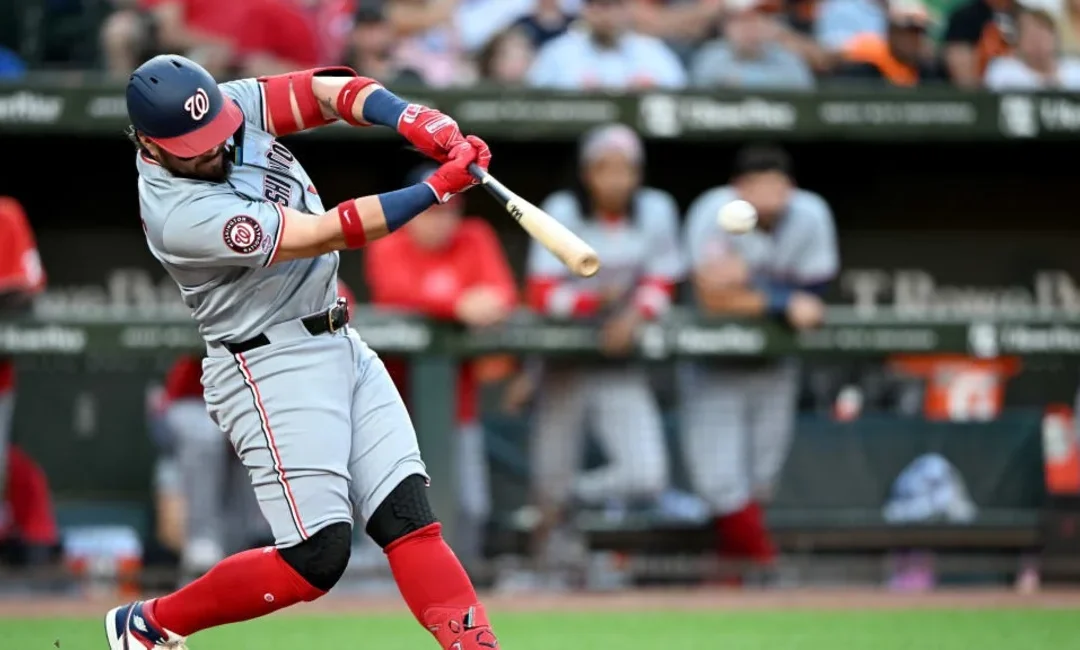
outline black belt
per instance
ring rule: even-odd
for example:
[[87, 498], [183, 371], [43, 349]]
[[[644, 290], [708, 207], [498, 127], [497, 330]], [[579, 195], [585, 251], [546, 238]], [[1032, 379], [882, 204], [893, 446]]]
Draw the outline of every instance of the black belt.
[[[312, 336], [336, 332], [347, 324], [350, 318], [347, 302], [344, 298], [338, 298], [336, 304], [327, 310], [301, 319], [301, 323]], [[250, 339], [237, 343], [223, 343], [222, 346], [232, 354], [240, 354], [269, 344], [271, 340], [264, 334], [260, 334]]]

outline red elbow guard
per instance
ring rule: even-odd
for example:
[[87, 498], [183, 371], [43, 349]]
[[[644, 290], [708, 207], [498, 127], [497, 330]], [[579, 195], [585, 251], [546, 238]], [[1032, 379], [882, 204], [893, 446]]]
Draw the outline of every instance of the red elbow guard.
[[[330, 76], [345, 76], [356, 77], [356, 72], [347, 67], [324, 67], [289, 73], [258, 78], [264, 97], [264, 125], [279, 137], [303, 130], [332, 123], [335, 119], [325, 117], [312, 88], [312, 78], [317, 75]], [[292, 103], [292, 97], [295, 97], [301, 123], [297, 122]]]

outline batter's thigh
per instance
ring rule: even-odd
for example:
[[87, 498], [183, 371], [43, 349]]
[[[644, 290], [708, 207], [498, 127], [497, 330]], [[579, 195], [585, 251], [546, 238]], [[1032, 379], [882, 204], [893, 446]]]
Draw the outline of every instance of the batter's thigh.
[[667, 487], [669, 474], [667, 450], [659, 407], [647, 375], [641, 368], [626, 368], [613, 371], [604, 371], [597, 374], [590, 388], [590, 417], [592, 428], [609, 460], [607, 465], [584, 476], [577, 487], [587, 500], [610, 497], [656, 496]]
[[794, 363], [783, 362], [776, 366], [758, 371], [749, 383], [752, 388], [749, 395], [751, 407], [749, 417], [751, 449], [751, 476], [754, 491], [764, 496], [772, 495], [789, 450], [794, 435], [798, 388], [798, 366]]
[[680, 428], [687, 470], [696, 490], [711, 506], [716, 514], [722, 515], [737, 511], [745, 506], [751, 498], [748, 439], [746, 374], [742, 373], [704, 367], [687, 366], [680, 368]]
[[565, 504], [571, 495], [575, 479], [581, 471], [586, 412], [588, 401], [588, 387], [592, 373], [588, 370], [547, 368], [543, 373], [537, 392], [533, 415], [533, 425], [530, 437], [530, 466], [534, 496], [543, 506], [560, 506]]
[[343, 331], [333, 335], [314, 336], [272, 344], [235, 356], [209, 357], [204, 363], [205, 399], [211, 416], [228, 437], [249, 473], [260, 508], [279, 547], [293, 546], [331, 523], [353, 521], [349, 492], [349, 461], [352, 448], [352, 404], [356, 373], [350, 342]]
[[351, 498], [361, 519], [366, 522], [382, 502], [399, 483], [410, 475], [420, 475], [428, 479], [425, 465], [422, 460], [414, 427], [402, 399], [382, 361], [360, 338], [356, 332], [350, 328], [348, 338], [356, 378], [350, 398], [352, 429], [351, 452], [348, 456], [348, 472], [351, 478]]

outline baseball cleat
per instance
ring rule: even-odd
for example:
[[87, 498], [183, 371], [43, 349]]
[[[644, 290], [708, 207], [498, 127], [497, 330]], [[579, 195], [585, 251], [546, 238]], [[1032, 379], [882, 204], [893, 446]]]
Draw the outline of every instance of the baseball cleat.
[[187, 650], [184, 638], [157, 625], [146, 608], [147, 603], [143, 601], [136, 602], [114, 608], [105, 615], [104, 624], [110, 650], [152, 650], [156, 648], [166, 648], [170, 650]]

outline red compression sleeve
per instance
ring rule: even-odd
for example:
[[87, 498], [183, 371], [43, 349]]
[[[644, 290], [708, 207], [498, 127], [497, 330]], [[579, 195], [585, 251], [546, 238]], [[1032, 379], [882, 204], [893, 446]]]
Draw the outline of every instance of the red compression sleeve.
[[[303, 130], [329, 124], [336, 120], [324, 115], [312, 86], [312, 80], [316, 75], [337, 76], [357, 76], [354, 71], [346, 67], [325, 67], [278, 75], [257, 78], [264, 93], [264, 125], [277, 136], [283, 136]], [[293, 98], [301, 121], [297, 122], [297, 116], [293, 109]]]

